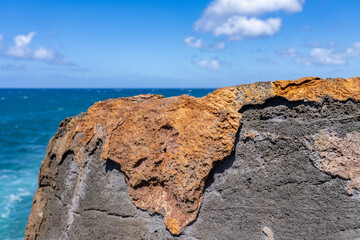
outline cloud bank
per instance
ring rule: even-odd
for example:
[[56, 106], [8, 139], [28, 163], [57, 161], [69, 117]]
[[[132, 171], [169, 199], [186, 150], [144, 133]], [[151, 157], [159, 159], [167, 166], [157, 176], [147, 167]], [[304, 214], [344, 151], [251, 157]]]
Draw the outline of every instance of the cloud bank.
[[5, 56], [17, 59], [38, 60], [46, 62], [51, 64], [64, 65], [73, 65], [70, 60], [60, 54], [56, 53], [49, 49], [45, 48], [41, 46], [35, 49], [29, 47], [33, 39], [37, 32], [31, 32], [26, 35], [18, 35], [13, 38], [15, 45], [9, 47], [5, 52]]
[[303, 65], [318, 65], [322, 66], [337, 65], [343, 65], [347, 64], [348, 60], [353, 59], [360, 58], [360, 42], [357, 42], [344, 50], [338, 50], [331, 48], [314, 48], [307, 54], [303, 54], [299, 53], [296, 49], [292, 48], [287, 49], [283, 50], [279, 50], [278, 52], [282, 57], [287, 58], [293, 59], [297, 63]]
[[293, 13], [302, 11], [303, 4], [305, 3], [305, 0], [213, 0], [205, 10], [202, 16], [194, 25], [194, 29], [199, 32], [208, 32], [212, 34], [216, 37], [225, 36], [230, 40], [240, 40], [246, 38], [252, 38], [264, 36], [269, 36], [273, 35], [279, 31], [282, 23], [282, 18], [273, 18], [261, 19], [260, 16], [266, 13], [273, 13], [281, 11], [284, 11], [288, 13]]

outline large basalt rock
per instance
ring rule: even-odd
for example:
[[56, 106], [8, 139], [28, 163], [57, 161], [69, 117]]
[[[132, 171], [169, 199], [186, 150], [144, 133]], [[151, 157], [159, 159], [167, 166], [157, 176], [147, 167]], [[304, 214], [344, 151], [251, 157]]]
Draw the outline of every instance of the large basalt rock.
[[[303, 78], [293, 81], [264, 82], [219, 89], [202, 98], [183, 96], [168, 98], [156, 95], [142, 95], [130, 98], [112, 99], [94, 104], [86, 113], [63, 121], [60, 125], [58, 133], [51, 139], [39, 175], [39, 187], [35, 194], [33, 206], [26, 230], [25, 239], [164, 239], [175, 237], [186, 239], [261, 239], [266, 236], [270, 239], [340, 239], [344, 236], [355, 237], [360, 232], [360, 203], [357, 199], [357, 192], [360, 188], [360, 78], [336, 79]], [[164, 223], [170, 233], [165, 230]]]

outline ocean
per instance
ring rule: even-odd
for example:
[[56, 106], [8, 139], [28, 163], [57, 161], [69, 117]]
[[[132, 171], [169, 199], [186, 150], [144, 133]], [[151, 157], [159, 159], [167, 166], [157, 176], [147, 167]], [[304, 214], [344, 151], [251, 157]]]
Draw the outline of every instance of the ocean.
[[85, 111], [95, 102], [113, 98], [126, 97], [141, 94], [160, 94], [166, 97], [175, 96], [185, 94], [197, 97], [204, 96], [215, 89], [0, 89], [0, 144], [1, 148], [0, 153], [0, 239], [23, 239], [26, 224], [31, 210], [33, 195], [37, 187], [37, 182], [38, 172], [42, 161], [45, 156], [47, 143], [56, 132], [59, 124], [65, 117], [74, 116]]

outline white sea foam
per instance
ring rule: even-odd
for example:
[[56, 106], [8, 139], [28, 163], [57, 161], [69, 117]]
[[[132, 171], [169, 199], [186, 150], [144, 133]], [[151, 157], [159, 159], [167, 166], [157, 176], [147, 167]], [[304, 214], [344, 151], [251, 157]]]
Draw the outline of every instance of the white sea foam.
[[2, 220], [10, 217], [11, 210], [14, 207], [15, 203], [21, 201], [22, 198], [26, 196], [30, 196], [32, 194], [29, 192], [22, 188], [17, 188], [18, 192], [14, 194], [12, 193], [4, 197], [4, 201], [5, 200], [0, 208], [0, 219]]

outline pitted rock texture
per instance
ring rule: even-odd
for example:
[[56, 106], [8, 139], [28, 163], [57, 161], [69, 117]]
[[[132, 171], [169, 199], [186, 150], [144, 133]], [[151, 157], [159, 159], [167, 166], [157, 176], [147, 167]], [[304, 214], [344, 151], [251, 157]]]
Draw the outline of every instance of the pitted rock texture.
[[260, 105], [249, 106], [242, 109], [242, 124], [239, 130], [234, 153], [230, 157], [215, 165], [209, 177], [204, 193], [202, 205], [196, 222], [188, 228], [184, 233], [192, 232], [194, 239], [239, 239], [260, 240], [271, 239], [271, 235], [276, 240], [325, 240], [358, 240], [360, 235], [360, 192], [355, 189], [352, 196], [348, 195], [347, 189], [350, 181], [341, 177], [329, 174], [315, 166], [315, 162], [319, 160], [315, 154], [314, 135], [326, 131], [333, 133], [340, 139], [344, 139], [355, 132], [360, 132], [360, 102], [351, 100], [337, 101], [326, 97], [319, 102], [300, 101], [290, 102], [282, 98], [273, 98]]
[[[86, 161], [86, 148], [89, 142], [98, 141], [105, 142], [100, 156], [104, 160], [109, 159], [120, 164], [122, 170], [126, 175], [131, 200], [140, 208], [153, 213], [157, 212], [164, 215], [166, 225], [172, 233], [179, 234], [182, 228], [195, 220], [201, 203], [203, 189], [208, 174], [212, 168], [213, 162], [221, 160], [232, 152], [236, 133], [240, 123], [240, 115], [237, 110], [235, 99], [236, 88], [227, 88], [218, 90], [204, 98], [198, 99], [184, 95], [179, 97], [164, 99], [158, 96], [143, 96], [124, 99], [110, 100], [95, 104], [79, 122], [73, 136], [84, 134], [74, 156], [81, 163]], [[106, 133], [102, 135], [103, 131], [101, 125], [106, 129]]]
[[[223, 237], [235, 231], [236, 235], [229, 235], [231, 239], [261, 239], [241, 237], [239, 233], [245, 234], [247, 230], [235, 229], [213, 238], [203, 232], [201, 223], [209, 220], [210, 226], [213, 222], [223, 221], [222, 210], [216, 211], [217, 216], [202, 217], [202, 210], [197, 221], [185, 230], [185, 227], [196, 219], [204, 197], [203, 209], [206, 205], [208, 188], [203, 196], [206, 181], [214, 165], [221, 166], [223, 159], [228, 159], [243, 137], [247, 141], [275, 141], [282, 138], [281, 132], [268, 131], [261, 133], [255, 128], [245, 132], [240, 137], [242, 118], [250, 106], [261, 106], [271, 99], [281, 96], [284, 102], [308, 99], [312, 104], [324, 102], [326, 98], [345, 101], [350, 98], [354, 101], [360, 100], [360, 78], [323, 80], [316, 78], [305, 78], [294, 81], [282, 81], [258, 83], [220, 89], [202, 98], [183, 96], [165, 99], [160, 96], [144, 95], [131, 98], [113, 99], [97, 103], [84, 114], [76, 117], [67, 119], [61, 124], [58, 132], [50, 142], [39, 175], [39, 188], [35, 194], [33, 207], [26, 230], [26, 239], [49, 239], [53, 238], [72, 239], [90, 235], [92, 240], [105, 235], [115, 239], [164, 239], [172, 237], [160, 223], [161, 219], [158, 215], [151, 217], [134, 207], [132, 203], [151, 214], [163, 214], [166, 227], [174, 234], [184, 233], [179, 238], [189, 239], [230, 239]], [[256, 236], [271, 238], [271, 233], [277, 239], [277, 231], [271, 228], [271, 222], [265, 220], [264, 225], [257, 225]], [[316, 136], [313, 131], [306, 139], [307, 152], [317, 151]], [[248, 167], [253, 174], [257, 167], [256, 161], [250, 161]], [[299, 109], [293, 117], [311, 111], [316, 111], [311, 109]], [[254, 150], [244, 149], [241, 154], [252, 156]], [[268, 153], [277, 152], [274, 145], [268, 149], [263, 152]], [[328, 171], [310, 164], [314, 171]], [[281, 122], [281, 111], [278, 116], [273, 117], [275, 122]], [[235, 169], [241, 177], [244, 170]], [[228, 203], [237, 206], [235, 198]], [[107, 226], [102, 228], [99, 219]], [[259, 121], [267, 122], [266, 116]], [[318, 118], [332, 118], [325, 115]], [[354, 120], [350, 120], [350, 124], [354, 125]], [[339, 180], [343, 185], [345, 180]]]
[[345, 179], [351, 180], [348, 187], [348, 193], [352, 195], [352, 187], [360, 191], [360, 132], [355, 131], [347, 133], [343, 138], [339, 138], [336, 132], [330, 132], [323, 130], [313, 136], [315, 150], [314, 154], [317, 154], [318, 161], [315, 160], [315, 166], [324, 171], [329, 173], [329, 174], [341, 177]]

